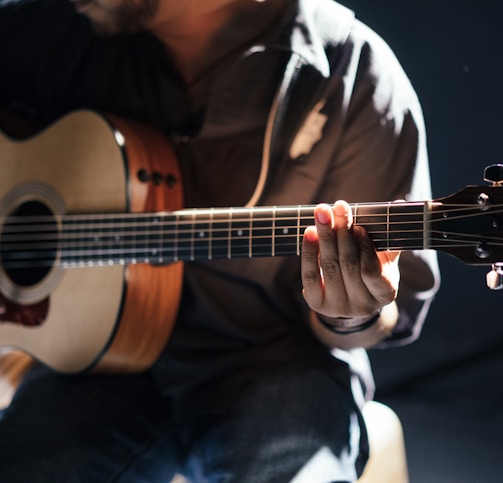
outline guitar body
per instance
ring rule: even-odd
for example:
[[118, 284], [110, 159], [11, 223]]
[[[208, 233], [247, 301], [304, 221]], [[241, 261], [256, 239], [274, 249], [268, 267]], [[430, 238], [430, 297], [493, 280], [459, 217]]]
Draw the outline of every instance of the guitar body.
[[[146, 370], [156, 360], [169, 338], [176, 316], [181, 292], [183, 265], [179, 262], [164, 266], [153, 266], [148, 264], [60, 267], [55, 254], [54, 266], [35, 270], [25, 278], [12, 275], [0, 260], [0, 347], [20, 349], [57, 371], [68, 373], [78, 373], [86, 371], [124, 373]], [[2, 225], [8, 217], [24, 208], [50, 213], [55, 223], [59, 225], [59, 216], [65, 214], [118, 212], [122, 213], [180, 209], [183, 198], [180, 175], [173, 152], [163, 135], [140, 124], [126, 122], [115, 117], [105, 118], [93, 112], [81, 111], [69, 115], [36, 136], [24, 141], [15, 141], [0, 134], [0, 162], [3, 170], [0, 179], [0, 218]], [[169, 179], [171, 183], [153, 182], [152, 172]]]

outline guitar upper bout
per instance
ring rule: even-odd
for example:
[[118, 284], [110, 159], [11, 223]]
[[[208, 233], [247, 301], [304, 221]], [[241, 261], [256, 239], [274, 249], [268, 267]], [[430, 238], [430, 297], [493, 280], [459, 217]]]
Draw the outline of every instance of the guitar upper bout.
[[[81, 259], [82, 249], [72, 250], [72, 243], [79, 240], [80, 220], [74, 227], [71, 217], [83, 214], [132, 213], [181, 208], [183, 196], [180, 176], [173, 152], [164, 136], [142, 124], [126, 121], [112, 116], [108, 118], [89, 111], [79, 111], [68, 115], [38, 134], [21, 142], [12, 140], [0, 134], [0, 156], [5, 176], [0, 179], [0, 205], [2, 212], [0, 251], [0, 287], [4, 308], [8, 307], [8, 320], [0, 320], [0, 346], [14, 346], [26, 351], [56, 370], [64, 372], [80, 372], [90, 369], [109, 372], [127, 372], [144, 370], [152, 364], [165, 346], [176, 318], [183, 270], [181, 263], [159, 268], [144, 264], [127, 266], [111, 265], [104, 258]], [[43, 301], [43, 316], [36, 327], [20, 324], [18, 314]], [[20, 259], [33, 253], [43, 253], [47, 263], [40, 268], [29, 266], [21, 270], [12, 268]], [[144, 171], [170, 175], [169, 182], [161, 186], [154, 183], [146, 183], [138, 174]], [[29, 231], [14, 241], [5, 224], [15, 219]], [[30, 229], [29, 219], [44, 220], [45, 226]], [[43, 249], [47, 232], [51, 239], [49, 249]], [[32, 232], [43, 236], [33, 245]], [[61, 243], [63, 220], [68, 231]]]
[[[146, 264], [129, 265], [127, 276], [127, 292], [125, 296], [120, 329], [113, 340], [106, 357], [97, 368], [98, 371], [124, 371], [128, 372], [146, 369], [156, 360], [170, 336], [176, 319], [182, 289], [183, 263], [179, 262], [164, 266], [154, 266]], [[119, 142], [124, 141], [123, 146], [126, 155], [129, 178], [129, 211], [134, 212], [174, 211], [183, 207], [183, 188], [181, 174], [174, 151], [168, 140], [161, 132], [141, 123], [127, 121], [113, 116], [108, 116]], [[121, 354], [136, 354], [134, 368]], [[145, 331], [145, 321], [148, 321], [149, 332]]]

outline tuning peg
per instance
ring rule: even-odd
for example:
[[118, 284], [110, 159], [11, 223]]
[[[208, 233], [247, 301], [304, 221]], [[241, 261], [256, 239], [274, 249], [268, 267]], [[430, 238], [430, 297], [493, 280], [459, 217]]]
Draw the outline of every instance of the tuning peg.
[[499, 290], [503, 288], [503, 263], [496, 263], [492, 265], [492, 270], [486, 274], [486, 279], [487, 285], [490, 289], [495, 290]]
[[485, 168], [484, 173], [484, 181], [491, 183], [495, 186], [499, 186], [503, 184], [503, 164], [495, 164], [489, 166]]

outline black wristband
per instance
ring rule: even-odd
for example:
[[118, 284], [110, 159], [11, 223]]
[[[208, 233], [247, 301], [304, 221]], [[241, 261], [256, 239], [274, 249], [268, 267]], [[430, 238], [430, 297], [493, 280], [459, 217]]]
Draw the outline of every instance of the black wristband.
[[331, 331], [340, 335], [346, 335], [361, 332], [367, 329], [376, 323], [379, 318], [381, 314], [381, 310], [379, 310], [373, 317], [361, 324], [355, 326], [349, 327], [338, 327], [334, 325], [328, 323], [318, 316], [319, 322], [326, 328]]

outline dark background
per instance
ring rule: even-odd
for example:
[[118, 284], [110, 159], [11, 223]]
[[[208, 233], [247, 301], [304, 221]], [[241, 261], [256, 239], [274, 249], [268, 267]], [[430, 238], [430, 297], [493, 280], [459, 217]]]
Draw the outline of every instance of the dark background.
[[[488, 268], [469, 266], [441, 252], [439, 258], [442, 275], [441, 289], [432, 307], [420, 339], [406, 348], [370, 352], [377, 383], [377, 399], [386, 402], [398, 413], [404, 427], [411, 483], [501, 483], [503, 477], [503, 291], [491, 291], [486, 287], [485, 276]], [[483, 171], [486, 165], [503, 161], [503, 3], [499, 0], [427, 0], [419, 1], [387, 0], [341, 0], [390, 44], [413, 82], [423, 107], [427, 129], [434, 198], [456, 192], [466, 185], [483, 184]]]

